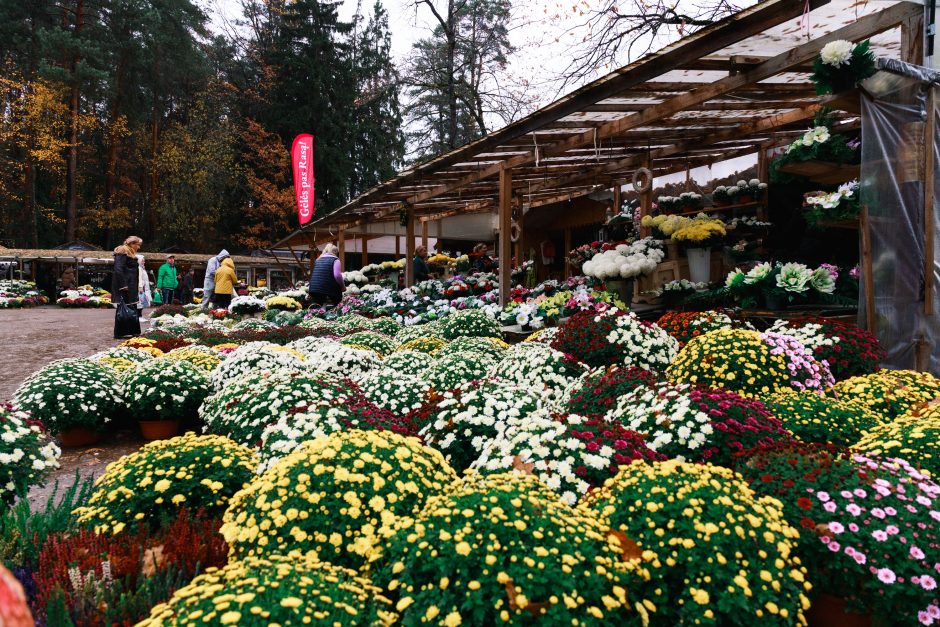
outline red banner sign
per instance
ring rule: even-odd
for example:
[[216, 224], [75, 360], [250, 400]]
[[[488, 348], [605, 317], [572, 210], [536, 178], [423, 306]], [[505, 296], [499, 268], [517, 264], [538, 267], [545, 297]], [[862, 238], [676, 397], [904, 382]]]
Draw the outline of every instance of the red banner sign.
[[313, 136], [309, 134], [301, 134], [294, 139], [291, 150], [295, 191], [298, 212], [299, 224], [303, 225], [310, 221], [314, 214], [314, 199], [315, 183], [313, 157]]

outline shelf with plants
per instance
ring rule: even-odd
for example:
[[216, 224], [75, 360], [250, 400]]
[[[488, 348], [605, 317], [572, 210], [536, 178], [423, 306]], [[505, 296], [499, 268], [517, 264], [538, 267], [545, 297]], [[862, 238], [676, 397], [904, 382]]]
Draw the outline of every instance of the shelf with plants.
[[845, 183], [860, 178], [860, 164], [837, 163], [812, 159], [789, 163], [778, 166], [777, 171], [782, 173], [801, 176], [812, 182], [829, 185]]
[[672, 213], [669, 215], [678, 215], [683, 216], [696, 215], [699, 213], [708, 213], [723, 212], [732, 210], [759, 209], [765, 207], [767, 203], [766, 198], [757, 201], [722, 205], [716, 205], [704, 207], [700, 207], [694, 210]]

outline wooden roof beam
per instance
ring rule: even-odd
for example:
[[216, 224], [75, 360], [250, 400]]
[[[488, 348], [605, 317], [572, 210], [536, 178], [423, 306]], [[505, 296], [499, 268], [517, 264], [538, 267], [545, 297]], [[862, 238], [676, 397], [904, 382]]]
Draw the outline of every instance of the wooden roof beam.
[[[603, 140], [627, 130], [652, 124], [687, 108], [710, 100], [740, 88], [766, 79], [785, 71], [790, 67], [806, 62], [814, 58], [827, 43], [840, 39], [856, 40], [869, 37], [894, 27], [923, 8], [908, 2], [902, 2], [875, 14], [865, 16], [849, 25], [793, 48], [743, 73], [729, 76], [686, 93], [670, 98], [659, 105], [620, 119], [603, 124], [592, 131], [577, 135], [559, 143], [547, 146], [541, 152], [542, 157], [562, 155], [568, 150]], [[484, 167], [459, 181], [443, 185], [414, 196], [410, 202], [416, 203], [498, 174], [501, 168], [512, 168], [535, 161], [534, 150], [531, 155], [513, 157], [502, 162]]]
[[[401, 173], [392, 179], [374, 187], [323, 218], [328, 219], [390, 191], [404, 183], [419, 178], [425, 172], [432, 172], [449, 164], [465, 160], [467, 155], [479, 153], [508, 139], [533, 132], [548, 123], [577, 111], [585, 104], [593, 103], [655, 78], [665, 72], [723, 49], [735, 43], [799, 16], [807, 5], [799, 0], [765, 0], [711, 26], [704, 28], [657, 53], [655, 63], [643, 58], [589, 84], [522, 119], [469, 144]], [[811, 9], [824, 5], [827, 0], [809, 0]]]

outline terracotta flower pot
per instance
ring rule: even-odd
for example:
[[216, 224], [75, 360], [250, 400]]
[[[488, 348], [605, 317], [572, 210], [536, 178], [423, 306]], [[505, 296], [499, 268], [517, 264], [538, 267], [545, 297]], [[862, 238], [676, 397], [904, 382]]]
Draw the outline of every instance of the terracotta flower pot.
[[809, 627], [872, 627], [872, 614], [851, 613], [846, 610], [846, 600], [826, 593], [820, 593], [813, 602], [811, 607], [806, 614]]
[[58, 438], [63, 448], [74, 448], [92, 445], [96, 443], [100, 440], [101, 436], [99, 432], [83, 427], [73, 427], [59, 432]]
[[172, 438], [178, 434], [180, 424], [180, 420], [152, 420], [146, 421], [142, 420], [138, 421], [141, 431], [142, 437], [149, 441]]

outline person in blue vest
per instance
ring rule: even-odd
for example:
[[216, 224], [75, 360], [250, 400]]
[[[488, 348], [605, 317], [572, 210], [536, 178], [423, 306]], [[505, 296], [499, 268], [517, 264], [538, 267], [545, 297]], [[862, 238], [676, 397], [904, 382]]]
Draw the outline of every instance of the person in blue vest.
[[338, 257], [338, 247], [333, 244], [328, 244], [321, 255], [315, 262], [311, 274], [308, 292], [311, 303], [319, 307], [329, 304], [335, 305], [340, 302], [345, 288], [341, 263]]

